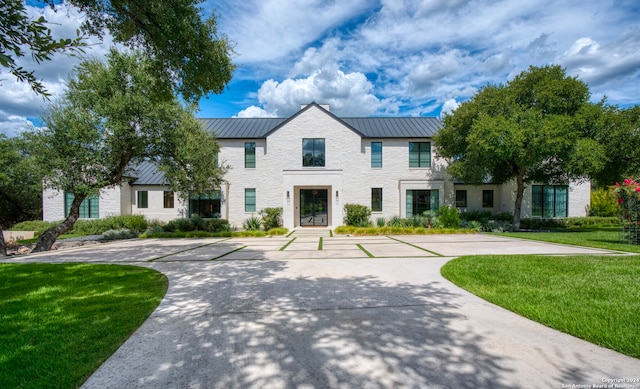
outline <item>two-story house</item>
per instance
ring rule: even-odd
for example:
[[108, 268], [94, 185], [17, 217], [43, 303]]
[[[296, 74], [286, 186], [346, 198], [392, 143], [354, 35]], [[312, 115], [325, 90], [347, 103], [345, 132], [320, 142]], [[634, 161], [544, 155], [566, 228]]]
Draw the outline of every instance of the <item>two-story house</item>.
[[[462, 211], [487, 210], [496, 213], [513, 211], [515, 186], [486, 184], [478, 186], [456, 184], [446, 172], [446, 161], [435, 157], [432, 137], [442, 126], [436, 117], [362, 118], [340, 118], [330, 113], [329, 107], [311, 103], [289, 118], [242, 118], [200, 119], [204, 129], [215, 133], [220, 145], [219, 162], [231, 167], [225, 177], [226, 183], [211, 196], [191, 196], [185, 201], [167, 188], [162, 175], [150, 162], [132, 168], [132, 179], [119, 187], [102, 191], [100, 196], [86, 200], [80, 216], [89, 218], [123, 214], [144, 214], [148, 219], [169, 220], [197, 213], [203, 217], [223, 217], [238, 228], [248, 218], [267, 207], [282, 207], [284, 226], [289, 229], [312, 226], [337, 226], [343, 224], [343, 205], [349, 203], [364, 204], [372, 209], [373, 217], [411, 217], [444, 204], [455, 206]], [[590, 184], [559, 186], [531, 185], [525, 193], [522, 217], [548, 217], [584, 216], [589, 202]], [[65, 217], [72, 198], [67, 194], [44, 191], [44, 220], [60, 220]]]

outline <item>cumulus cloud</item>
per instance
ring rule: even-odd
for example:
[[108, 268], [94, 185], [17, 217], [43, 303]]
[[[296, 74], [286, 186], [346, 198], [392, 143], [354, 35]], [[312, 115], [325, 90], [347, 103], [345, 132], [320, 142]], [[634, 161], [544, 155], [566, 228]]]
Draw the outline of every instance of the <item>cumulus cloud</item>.
[[443, 104], [441, 112], [441, 117], [443, 117], [451, 113], [457, 109], [459, 105], [455, 99], [449, 99]]
[[277, 116], [275, 112], [269, 112], [262, 108], [253, 105], [239, 112], [237, 115], [233, 116], [235, 118], [272, 118]]

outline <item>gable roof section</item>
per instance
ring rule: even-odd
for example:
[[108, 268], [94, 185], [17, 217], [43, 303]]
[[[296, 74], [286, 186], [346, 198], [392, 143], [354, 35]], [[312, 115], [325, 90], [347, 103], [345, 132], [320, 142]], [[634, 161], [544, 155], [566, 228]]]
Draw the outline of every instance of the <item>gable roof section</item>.
[[416, 138], [433, 137], [443, 126], [437, 117], [363, 117], [339, 118], [315, 103], [311, 103], [307, 106], [289, 118], [207, 118], [199, 119], [206, 131], [213, 132], [218, 139], [263, 139], [314, 105], [362, 137], [369, 138]]

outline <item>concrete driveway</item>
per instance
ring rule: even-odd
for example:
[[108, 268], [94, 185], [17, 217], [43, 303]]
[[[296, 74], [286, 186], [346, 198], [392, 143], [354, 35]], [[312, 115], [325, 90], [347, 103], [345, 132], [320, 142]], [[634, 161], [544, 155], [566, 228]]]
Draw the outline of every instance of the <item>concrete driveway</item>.
[[[316, 233], [277, 238], [247, 239], [151, 240], [124, 241], [95, 247], [28, 256], [28, 261], [66, 261], [132, 263], [156, 269], [169, 276], [169, 291], [155, 312], [85, 384], [85, 388], [379, 388], [400, 387], [423, 388], [543, 388], [596, 387], [622, 379], [640, 379], [640, 361], [560, 333], [488, 303], [451, 284], [440, 276], [439, 268], [455, 255], [525, 253], [554, 254], [591, 253], [614, 254], [608, 251], [482, 235], [446, 235], [361, 238], [320, 236]], [[640, 388], [640, 382], [624, 383], [627, 388]]]

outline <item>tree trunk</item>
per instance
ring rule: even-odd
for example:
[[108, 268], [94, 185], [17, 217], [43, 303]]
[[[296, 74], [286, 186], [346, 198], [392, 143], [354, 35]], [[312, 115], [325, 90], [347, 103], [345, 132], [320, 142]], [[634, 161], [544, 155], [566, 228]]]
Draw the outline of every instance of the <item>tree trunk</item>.
[[0, 257], [5, 256], [7, 256], [7, 252], [6, 245], [4, 238], [2, 227], [0, 225]]
[[516, 196], [514, 209], [513, 226], [514, 230], [517, 231], [520, 229], [521, 211], [522, 203], [524, 192], [524, 168], [516, 175]]
[[40, 235], [36, 244], [32, 252], [38, 252], [49, 251], [59, 236], [72, 229], [79, 216], [80, 205], [86, 197], [86, 195], [75, 195], [72, 203], [69, 215], [62, 223], [45, 231]]

